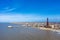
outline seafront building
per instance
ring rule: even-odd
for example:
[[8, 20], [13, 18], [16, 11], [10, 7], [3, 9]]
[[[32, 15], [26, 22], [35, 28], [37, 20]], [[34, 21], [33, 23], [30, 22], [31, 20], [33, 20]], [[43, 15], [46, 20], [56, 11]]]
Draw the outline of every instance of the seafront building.
[[49, 28], [56, 29], [60, 29], [60, 23], [49, 22], [49, 17], [48, 19], [47, 17], [46, 22], [20, 22], [15, 24], [21, 24], [22, 26], [29, 27], [40, 27]]

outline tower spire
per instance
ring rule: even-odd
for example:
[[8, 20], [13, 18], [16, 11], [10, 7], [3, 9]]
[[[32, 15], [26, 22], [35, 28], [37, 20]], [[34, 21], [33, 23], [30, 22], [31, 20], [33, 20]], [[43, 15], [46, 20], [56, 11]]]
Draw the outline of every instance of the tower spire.
[[46, 24], [46, 28], [51, 28], [49, 25], [49, 19], [47, 18]]
[[46, 27], [48, 28], [49, 26], [49, 22], [47, 17]]

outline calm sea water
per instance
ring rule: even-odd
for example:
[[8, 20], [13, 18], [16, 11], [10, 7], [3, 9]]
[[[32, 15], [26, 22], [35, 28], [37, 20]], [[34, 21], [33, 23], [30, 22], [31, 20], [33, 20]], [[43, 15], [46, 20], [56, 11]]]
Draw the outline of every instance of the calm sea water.
[[[0, 23], [0, 40], [60, 40], [60, 34], [57, 32], [50, 31], [40, 30], [36, 28], [26, 27], [24, 27], [20, 25], [8, 23]], [[13, 26], [13, 28], [8, 28], [9, 25]]]

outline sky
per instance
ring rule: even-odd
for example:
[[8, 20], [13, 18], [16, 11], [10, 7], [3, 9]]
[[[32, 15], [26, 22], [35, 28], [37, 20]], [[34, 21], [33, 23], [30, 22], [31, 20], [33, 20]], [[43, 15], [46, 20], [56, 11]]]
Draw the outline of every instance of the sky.
[[0, 0], [0, 22], [38, 22], [43, 21], [41, 22], [46, 21], [47, 16], [49, 18], [49, 22], [50, 21], [60, 22], [60, 0]]

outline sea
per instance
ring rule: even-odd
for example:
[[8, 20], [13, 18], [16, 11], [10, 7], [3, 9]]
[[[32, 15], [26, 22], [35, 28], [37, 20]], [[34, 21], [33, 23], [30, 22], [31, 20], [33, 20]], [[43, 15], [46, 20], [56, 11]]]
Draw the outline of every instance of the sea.
[[[35, 28], [22, 26], [21, 24], [17, 24], [9, 23], [0, 23], [0, 40], [60, 40], [60, 32], [52, 31], [47, 30], [43, 30]], [[12, 28], [7, 27], [9, 26], [12, 26]]]

